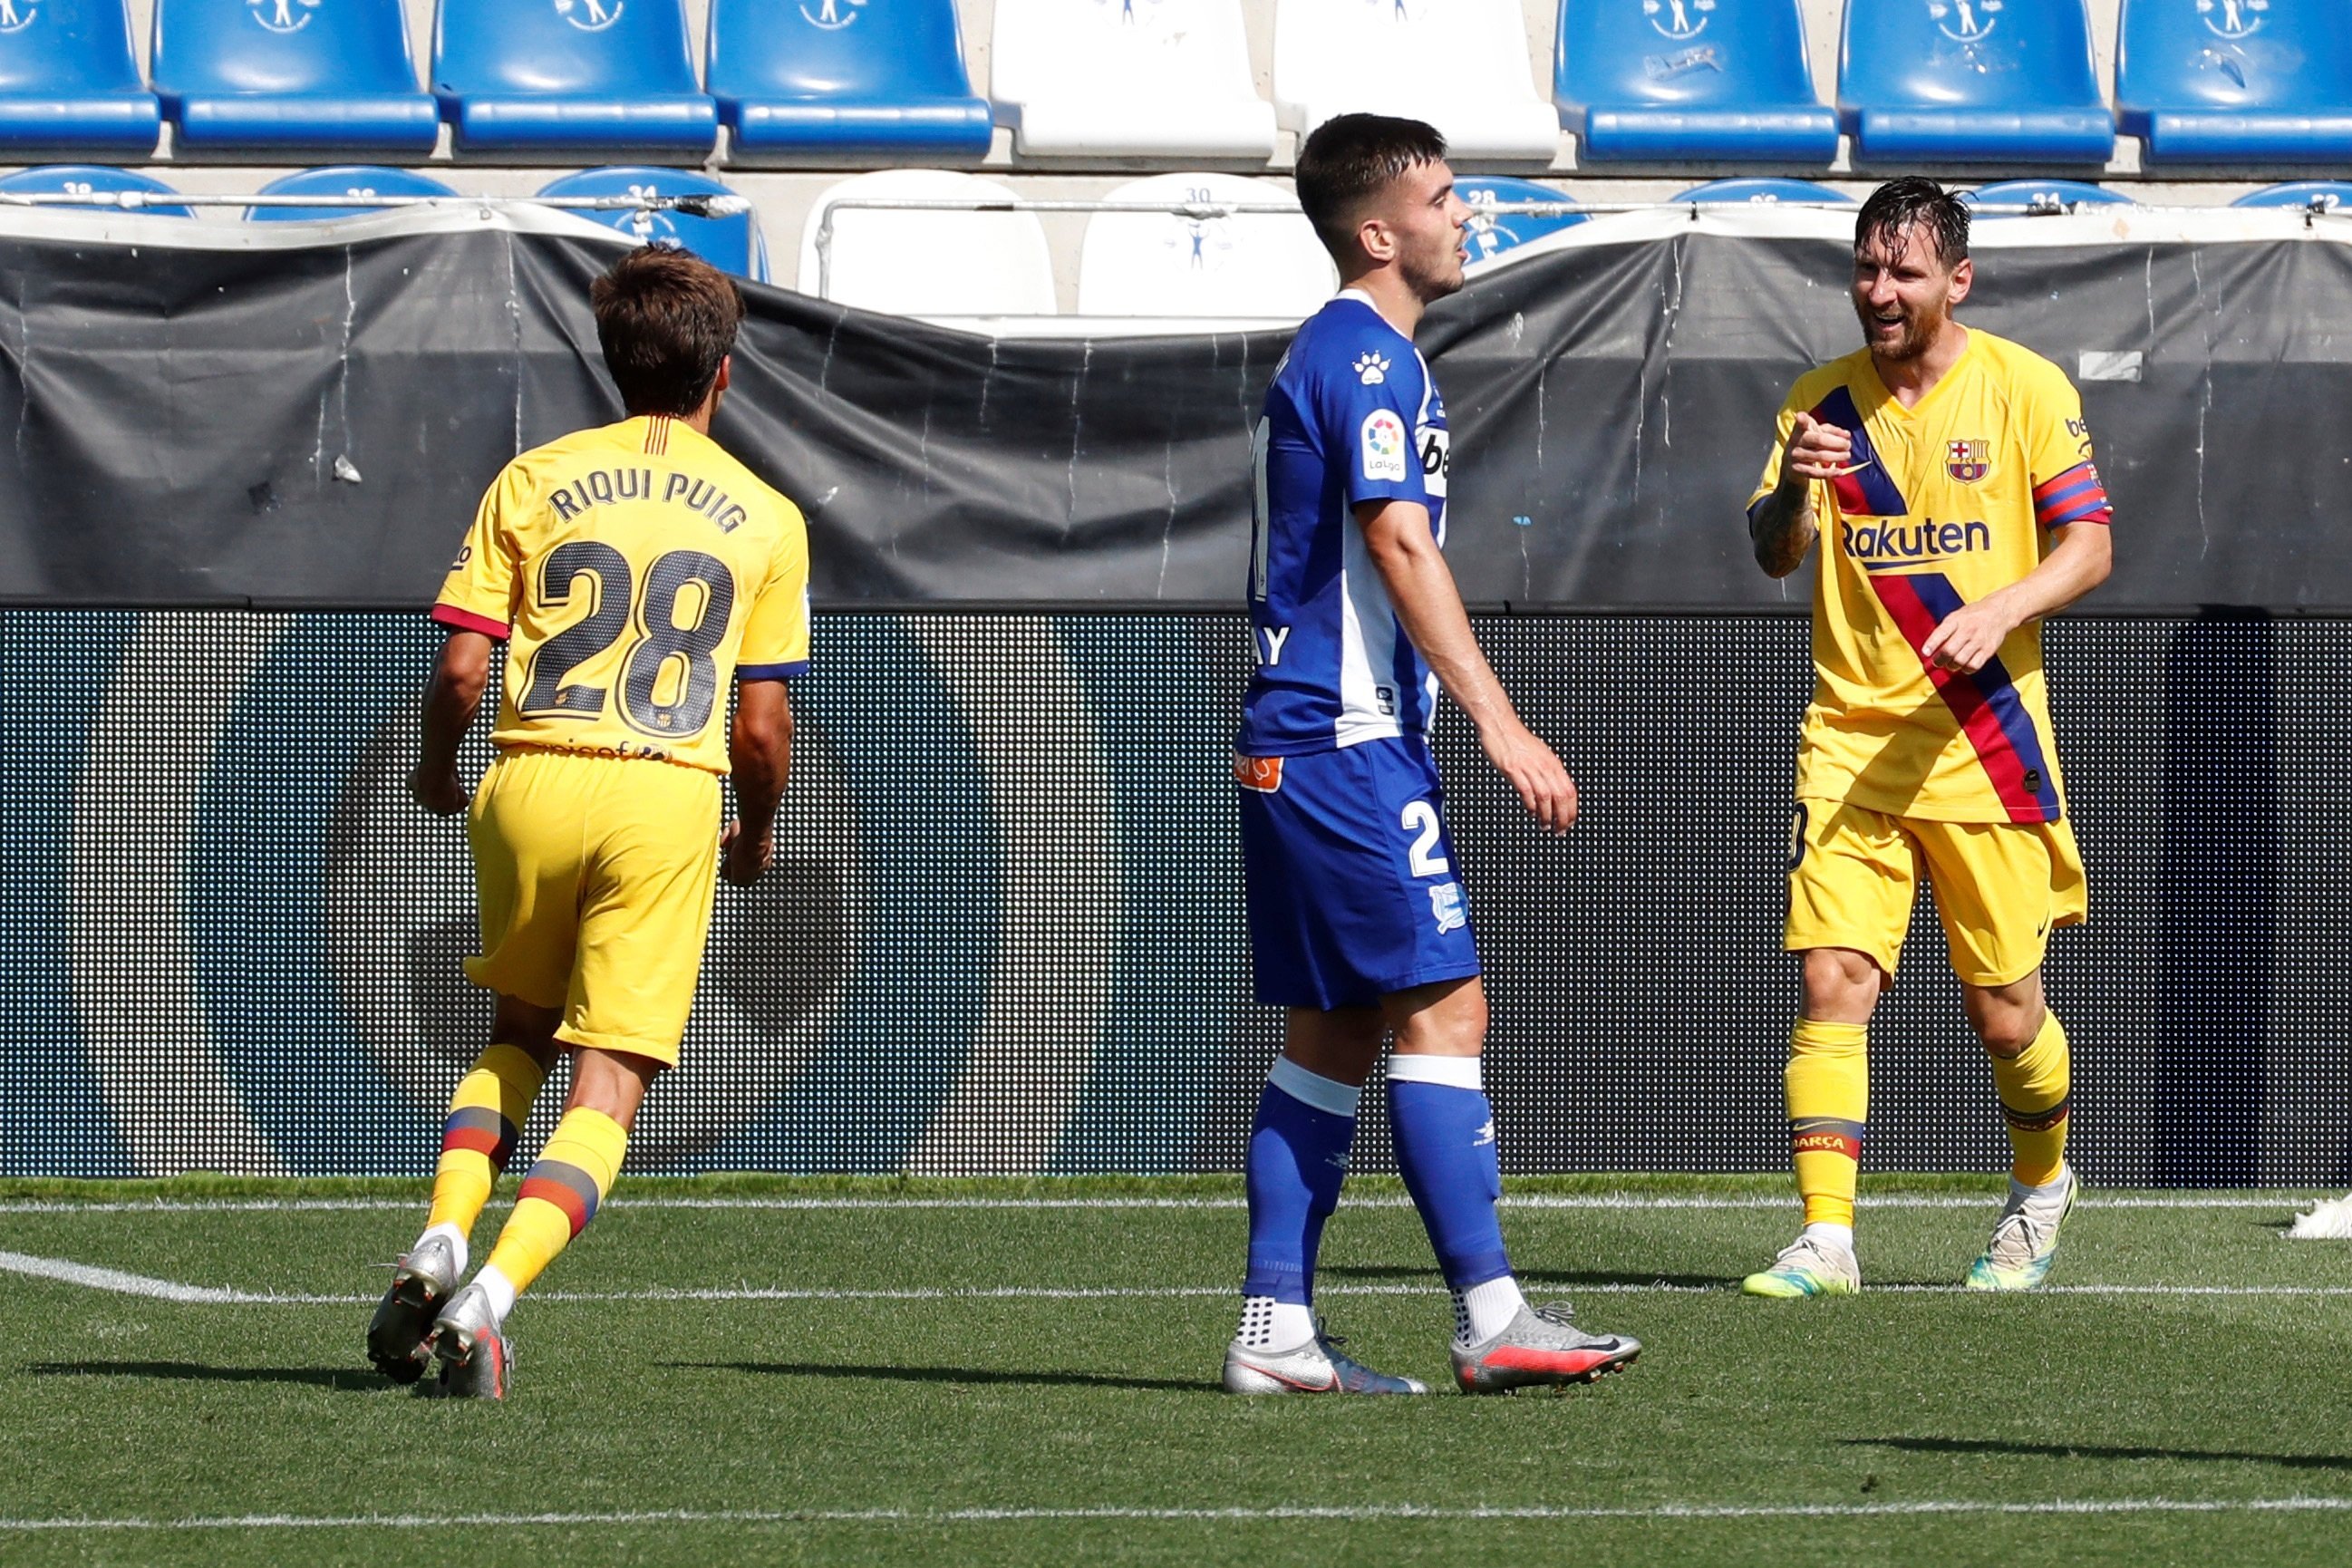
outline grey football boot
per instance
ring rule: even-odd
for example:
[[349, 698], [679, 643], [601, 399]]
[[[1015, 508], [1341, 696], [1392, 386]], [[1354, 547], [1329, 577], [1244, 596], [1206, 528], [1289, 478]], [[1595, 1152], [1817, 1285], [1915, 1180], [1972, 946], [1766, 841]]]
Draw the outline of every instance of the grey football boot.
[[427, 1344], [439, 1363], [436, 1393], [440, 1397], [501, 1400], [507, 1396], [513, 1363], [512, 1350], [481, 1286], [476, 1282], [460, 1290], [441, 1312], [433, 1326]]
[[1278, 1352], [1244, 1347], [1237, 1340], [1228, 1345], [1223, 1370], [1223, 1387], [1229, 1393], [1250, 1394], [1426, 1394], [1427, 1385], [1414, 1379], [1381, 1373], [1343, 1354], [1344, 1339], [1325, 1332], [1318, 1322], [1316, 1337], [1297, 1348]]
[[415, 1384], [429, 1370], [432, 1361], [425, 1344], [437, 1313], [456, 1288], [457, 1268], [454, 1247], [445, 1236], [425, 1237], [399, 1260], [389, 1289], [373, 1316], [366, 1336], [367, 1357], [378, 1371], [401, 1385]]
[[1642, 1352], [1640, 1342], [1627, 1336], [1586, 1334], [1570, 1325], [1571, 1309], [1563, 1302], [1538, 1307], [1523, 1305], [1512, 1321], [1490, 1339], [1468, 1348], [1454, 1347], [1452, 1357], [1458, 1386], [1466, 1394], [1506, 1393], [1529, 1386], [1563, 1386], [1589, 1383], [1630, 1365]]

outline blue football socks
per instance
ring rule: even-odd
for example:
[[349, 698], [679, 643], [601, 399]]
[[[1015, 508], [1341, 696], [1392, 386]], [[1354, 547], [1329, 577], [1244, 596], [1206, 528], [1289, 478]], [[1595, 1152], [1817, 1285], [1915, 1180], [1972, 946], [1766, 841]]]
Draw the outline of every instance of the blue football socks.
[[1278, 1315], [1294, 1325], [1302, 1319], [1313, 1331], [1307, 1310], [1311, 1302], [1316, 1258], [1324, 1226], [1338, 1204], [1355, 1127], [1359, 1089], [1312, 1073], [1286, 1058], [1276, 1059], [1262, 1097], [1247, 1151], [1245, 1172], [1249, 1215], [1248, 1268], [1244, 1289], [1248, 1301], [1296, 1309]]
[[1393, 1139], [1398, 1166], [1430, 1238], [1448, 1286], [1457, 1294], [1512, 1273], [1496, 1207], [1500, 1195], [1499, 1164], [1491, 1105], [1483, 1090], [1480, 1058], [1399, 1054], [1391, 1058], [1387, 1075]]

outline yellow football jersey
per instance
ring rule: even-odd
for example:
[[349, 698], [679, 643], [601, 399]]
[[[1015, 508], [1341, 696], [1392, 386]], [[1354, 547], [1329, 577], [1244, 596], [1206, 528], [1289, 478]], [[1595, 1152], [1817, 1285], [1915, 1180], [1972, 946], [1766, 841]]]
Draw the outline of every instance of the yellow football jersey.
[[2054, 822], [2063, 816], [2061, 773], [2048, 715], [2038, 626], [2021, 626], [1973, 677], [1928, 667], [1918, 649], [1950, 612], [2023, 578], [2047, 555], [2055, 528], [2111, 519], [2076, 391], [2059, 369], [2016, 343], [1972, 328], [1961, 358], [1915, 407], [1905, 408], [1884, 385], [1865, 348], [1801, 376], [1779, 412], [1777, 439], [1750, 510], [1775, 486], [1798, 411], [1852, 433], [1853, 472], [1812, 486], [1822, 551], [1811, 619], [1817, 684], [1803, 726], [1798, 769], [1798, 797], [1839, 800], [1888, 815], [1954, 822]]
[[492, 739], [499, 748], [528, 747], [670, 761], [724, 774], [729, 769], [726, 700], [732, 679], [782, 679], [805, 668], [809, 647], [807, 531], [801, 512], [707, 437], [670, 416], [640, 416], [565, 437], [514, 458], [490, 487], [432, 613], [436, 621], [507, 640], [504, 694]]

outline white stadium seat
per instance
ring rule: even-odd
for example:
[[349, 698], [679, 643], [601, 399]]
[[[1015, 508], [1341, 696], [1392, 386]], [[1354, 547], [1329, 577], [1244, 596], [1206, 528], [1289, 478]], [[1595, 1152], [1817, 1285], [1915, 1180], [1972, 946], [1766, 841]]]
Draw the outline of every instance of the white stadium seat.
[[1275, 111], [1255, 91], [1239, 0], [996, 0], [992, 33], [989, 86], [998, 123], [1012, 128], [1019, 153], [1038, 156], [1153, 156], [1269, 159], [1275, 150]]
[[[1044, 229], [1034, 213], [856, 208], [835, 212], [835, 204], [850, 199], [1011, 201], [1016, 194], [1002, 184], [965, 173], [930, 170], [893, 170], [858, 175], [827, 190], [810, 213], [803, 229], [798, 282], [800, 291], [863, 309], [903, 314], [936, 316], [1050, 315], [1056, 311], [1055, 283]], [[820, 266], [818, 237], [829, 212], [834, 216], [829, 263]]]
[[1355, 110], [1424, 119], [1444, 132], [1455, 158], [1549, 163], [1557, 153], [1560, 132], [1557, 109], [1536, 92], [1520, 0], [1277, 0], [1274, 38], [1273, 95], [1283, 124], [1305, 136], [1327, 119]]
[[1303, 319], [1319, 308], [1337, 289], [1336, 272], [1289, 191], [1271, 181], [1219, 174], [1171, 174], [1132, 182], [1108, 193], [1105, 200], [1117, 203], [1217, 203], [1256, 205], [1281, 204], [1292, 209], [1282, 215], [1239, 213], [1203, 220], [1176, 214], [1097, 213], [1089, 219], [1081, 249], [1076, 310], [1087, 315]]

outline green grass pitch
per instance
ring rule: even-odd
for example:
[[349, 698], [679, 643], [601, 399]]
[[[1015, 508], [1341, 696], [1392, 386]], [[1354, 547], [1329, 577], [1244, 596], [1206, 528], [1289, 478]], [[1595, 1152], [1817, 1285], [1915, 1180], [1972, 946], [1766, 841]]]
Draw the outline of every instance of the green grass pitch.
[[[1238, 1183], [1223, 1179], [968, 1183], [630, 1179], [516, 1314], [516, 1389], [504, 1407], [417, 1400], [368, 1373], [359, 1350], [371, 1303], [420, 1219], [422, 1184], [0, 1184], [0, 1563], [1902, 1563], [2330, 1564], [2352, 1562], [2352, 1244], [2282, 1242], [2293, 1194], [2094, 1194], [2074, 1217], [2050, 1291], [1995, 1299], [1951, 1289], [1985, 1237], [1999, 1194], [1984, 1179], [1873, 1179], [1861, 1226], [1866, 1293], [1843, 1302], [1751, 1302], [1735, 1286], [1793, 1231], [1784, 1178], [1583, 1179], [1514, 1183], [1506, 1228], [1532, 1296], [1571, 1298], [1582, 1321], [1639, 1335], [1649, 1348], [1629, 1373], [1561, 1397], [1242, 1400], [1214, 1391], [1243, 1248]], [[1369, 1363], [1443, 1382], [1448, 1315], [1417, 1221], [1391, 1182], [1358, 1180], [1328, 1237], [1322, 1309]]]

